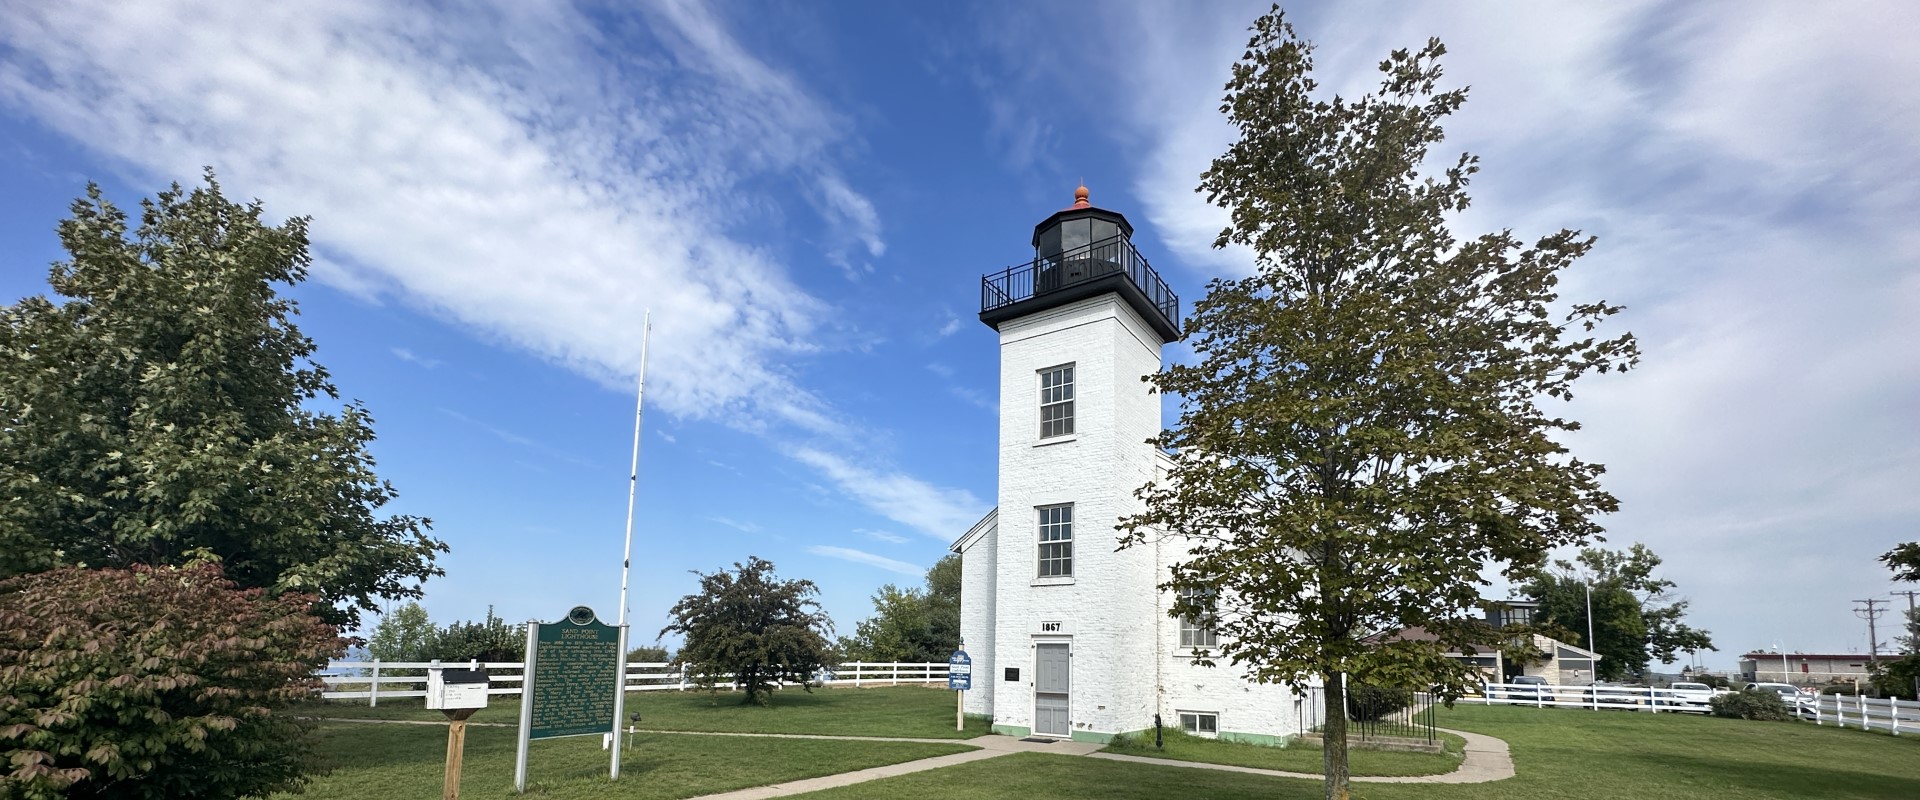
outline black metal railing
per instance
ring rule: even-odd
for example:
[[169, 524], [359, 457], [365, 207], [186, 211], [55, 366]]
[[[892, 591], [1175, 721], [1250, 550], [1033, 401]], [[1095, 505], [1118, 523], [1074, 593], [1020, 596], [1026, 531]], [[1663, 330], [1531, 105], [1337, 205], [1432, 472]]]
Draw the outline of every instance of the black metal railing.
[[1124, 236], [1116, 236], [1101, 241], [1067, 250], [1055, 256], [1047, 256], [982, 277], [982, 313], [1122, 272], [1156, 309], [1176, 328], [1180, 325], [1180, 304], [1177, 296]]
[[[1431, 693], [1411, 690], [1350, 686], [1345, 697], [1348, 736], [1354, 739], [1387, 738], [1417, 739], [1431, 743], [1437, 740], [1435, 730], [1437, 697]], [[1300, 708], [1300, 729], [1313, 732], [1323, 731], [1325, 722], [1325, 689], [1311, 686]]]

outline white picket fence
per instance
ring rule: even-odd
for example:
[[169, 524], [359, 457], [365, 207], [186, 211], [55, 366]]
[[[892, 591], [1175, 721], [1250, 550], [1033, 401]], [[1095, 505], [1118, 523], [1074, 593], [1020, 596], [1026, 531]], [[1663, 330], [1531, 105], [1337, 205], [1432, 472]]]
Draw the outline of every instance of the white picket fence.
[[1531, 684], [1487, 684], [1480, 695], [1484, 705], [1496, 704], [1545, 707], [1627, 710], [1658, 712], [1706, 712], [1710, 710], [1706, 700], [1692, 693], [1680, 693], [1670, 689], [1642, 687], [1586, 686], [1562, 686]]
[[[367, 700], [369, 706], [377, 706], [381, 698], [425, 698], [426, 669], [444, 667], [488, 670], [490, 695], [520, 695], [524, 666], [522, 662], [392, 662], [372, 661], [332, 661], [317, 677], [325, 685], [321, 697], [330, 700]], [[948, 676], [946, 662], [848, 662], [825, 672], [820, 683], [860, 687], [910, 684], [945, 683]], [[687, 676], [660, 662], [634, 662], [627, 664], [627, 691], [687, 690], [695, 687]]]
[[1877, 699], [1853, 696], [1821, 695], [1815, 700], [1802, 701], [1797, 710], [1799, 715], [1822, 725], [1836, 725], [1871, 730], [1887, 731], [1895, 735], [1920, 732], [1920, 703], [1895, 699]]
[[[1695, 693], [1679, 693], [1669, 689], [1635, 687], [1545, 686], [1534, 684], [1488, 684], [1479, 699], [1485, 704], [1627, 710], [1659, 712], [1710, 712], [1710, 706]], [[1795, 716], [1820, 724], [1883, 731], [1897, 735], [1920, 732], [1920, 702], [1851, 696], [1807, 694], [1797, 701], [1788, 701]], [[1716, 690], [1714, 694], [1724, 694], [1729, 690]]]

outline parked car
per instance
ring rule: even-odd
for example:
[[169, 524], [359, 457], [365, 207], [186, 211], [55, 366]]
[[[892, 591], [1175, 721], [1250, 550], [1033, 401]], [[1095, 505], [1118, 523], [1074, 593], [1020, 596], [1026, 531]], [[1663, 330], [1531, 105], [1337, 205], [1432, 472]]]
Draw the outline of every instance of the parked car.
[[1511, 678], [1507, 686], [1496, 694], [1510, 699], [1541, 700], [1552, 701], [1552, 689], [1544, 677], [1523, 675]]
[[1790, 684], [1780, 683], [1748, 683], [1744, 688], [1748, 690], [1771, 691], [1779, 694], [1783, 703], [1791, 709], [1809, 705], [1817, 700], [1817, 696], [1804, 692], [1799, 688]]
[[1587, 693], [1592, 696], [1592, 701], [1599, 705], [1638, 706], [1647, 700], [1647, 687], [1608, 682], [1596, 682], [1587, 688]]
[[1674, 682], [1666, 689], [1657, 693], [1662, 704], [1670, 703], [1687, 708], [1706, 708], [1714, 694], [1714, 690], [1708, 684], [1696, 682]]

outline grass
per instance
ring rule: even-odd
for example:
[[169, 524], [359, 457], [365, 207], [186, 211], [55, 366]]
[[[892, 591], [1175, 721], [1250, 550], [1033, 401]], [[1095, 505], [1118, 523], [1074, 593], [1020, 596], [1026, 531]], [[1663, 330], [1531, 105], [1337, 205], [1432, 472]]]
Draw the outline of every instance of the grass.
[[[1683, 715], [1464, 705], [1441, 713], [1441, 725], [1493, 735], [1509, 742], [1518, 773], [1514, 778], [1486, 784], [1353, 784], [1355, 798], [1444, 800], [1570, 797], [1588, 800], [1655, 798], [1710, 798], [1714, 800], [1764, 800], [1812, 797], [1859, 800], [1920, 797], [1920, 741], [1796, 722], [1758, 722]], [[812, 800], [889, 800], [902, 797], [939, 797], [951, 800], [1029, 800], [1033, 798], [1113, 798], [1205, 797], [1223, 800], [1321, 797], [1320, 782], [1049, 755], [1020, 754], [805, 795]]]
[[[700, 736], [679, 734], [646, 734], [635, 736], [623, 759], [622, 780], [608, 780], [609, 757], [597, 736], [534, 741], [529, 754], [529, 792], [558, 800], [594, 798], [653, 800], [690, 797], [855, 770], [971, 750], [961, 744], [874, 742]], [[322, 724], [316, 752], [335, 767], [330, 774], [316, 778], [301, 798], [305, 800], [363, 800], [367, 798], [440, 797], [447, 735], [442, 726], [333, 722]], [[461, 793], [469, 797], [511, 797], [516, 733], [510, 728], [468, 727]]]
[[[1308, 745], [1276, 747], [1192, 736], [1180, 731], [1167, 731], [1163, 737], [1163, 749], [1155, 750], [1151, 734], [1119, 736], [1105, 749], [1108, 753], [1316, 774], [1322, 770], [1323, 754], [1319, 747]], [[1448, 753], [1440, 754], [1350, 749], [1350, 774], [1370, 776], [1406, 776], [1442, 774], [1453, 771], [1460, 763], [1464, 739], [1444, 734]]]
[[[954, 730], [954, 693], [943, 689], [913, 686], [870, 688], [820, 688], [810, 694], [797, 688], [777, 691], [771, 707], [742, 705], [740, 693], [658, 691], [629, 693], [627, 700], [628, 712], [643, 714], [642, 728], [658, 730], [717, 732], [775, 733], [962, 739], [987, 734], [990, 722], [983, 718], [968, 718], [965, 731]], [[442, 712], [425, 709], [421, 700], [384, 700], [378, 708], [348, 701], [315, 702], [296, 713], [323, 718], [366, 719], [443, 720]], [[495, 697], [493, 704], [469, 718], [474, 723], [518, 723], [518, 697]]]

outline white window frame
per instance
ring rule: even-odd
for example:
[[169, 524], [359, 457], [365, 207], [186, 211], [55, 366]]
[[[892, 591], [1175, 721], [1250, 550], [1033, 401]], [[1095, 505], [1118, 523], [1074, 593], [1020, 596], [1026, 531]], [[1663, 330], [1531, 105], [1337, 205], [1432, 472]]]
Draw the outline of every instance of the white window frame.
[[[1203, 624], [1202, 620], [1183, 615], [1179, 619], [1179, 647], [1183, 649], [1212, 649], [1218, 647], [1218, 631], [1210, 624]], [[1181, 590], [1181, 594], [1185, 599], [1203, 595], [1211, 597], [1212, 591], [1197, 587], [1188, 587]]]
[[[1219, 712], [1178, 710], [1176, 716], [1179, 722], [1180, 729], [1187, 734], [1209, 738], [1217, 738], [1219, 731]], [[1211, 720], [1211, 730], [1201, 730], [1201, 719]], [[1187, 725], [1190, 718], [1194, 723], [1192, 728]]]
[[[1037, 370], [1039, 393], [1039, 438], [1044, 439], [1074, 435], [1076, 363], [1071, 362]], [[1050, 412], [1056, 416], [1049, 417]]]
[[1072, 577], [1073, 543], [1073, 503], [1067, 503], [1036, 507], [1037, 573], [1038, 578], [1059, 578]]

